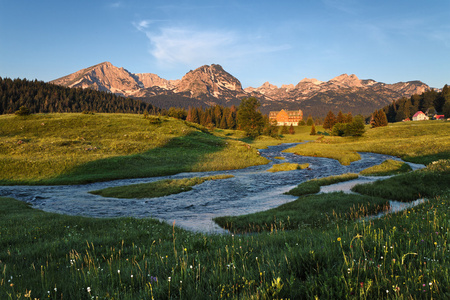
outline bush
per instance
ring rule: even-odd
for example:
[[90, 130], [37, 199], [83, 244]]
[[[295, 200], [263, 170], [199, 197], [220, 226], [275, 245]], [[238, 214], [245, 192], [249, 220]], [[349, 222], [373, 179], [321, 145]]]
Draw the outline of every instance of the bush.
[[364, 121], [361, 116], [356, 116], [351, 123], [337, 123], [333, 126], [332, 131], [332, 135], [335, 136], [361, 136], [363, 135], [365, 131]]
[[21, 106], [15, 113], [15, 115], [21, 116], [25, 116], [30, 115], [30, 110], [25, 106]]
[[333, 126], [331, 134], [334, 136], [344, 136], [344, 135], [348, 130], [348, 124], [341, 123], [337, 123]]

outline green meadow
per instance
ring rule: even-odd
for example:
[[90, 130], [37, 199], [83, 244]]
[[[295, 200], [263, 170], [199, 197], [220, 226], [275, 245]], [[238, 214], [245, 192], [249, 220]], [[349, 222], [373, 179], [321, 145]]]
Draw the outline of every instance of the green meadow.
[[[298, 193], [298, 199], [274, 209], [246, 216], [225, 217], [219, 223], [236, 233], [224, 235], [193, 233], [154, 219], [117, 218], [101, 219], [60, 215], [33, 209], [26, 203], [10, 198], [0, 198], [0, 299], [443, 299], [450, 298], [450, 246], [447, 241], [450, 234], [450, 142], [448, 138], [450, 122], [430, 122], [396, 124], [368, 130], [362, 138], [320, 136], [316, 141], [294, 147], [291, 152], [330, 157], [330, 152], [343, 163], [352, 160], [357, 151], [385, 153], [401, 157], [406, 160], [428, 165], [425, 169], [403, 173], [370, 185], [362, 185], [361, 195], [337, 193], [315, 195], [314, 189], [331, 181], [342, 181], [350, 178], [328, 178]], [[197, 170], [220, 170], [266, 163], [255, 150], [274, 144], [317, 139], [309, 136], [310, 127], [299, 127], [296, 134], [273, 139], [264, 136], [251, 141], [238, 131], [216, 130], [212, 132], [182, 121], [160, 118], [145, 119], [141, 116], [109, 115], [54, 114], [50, 115], [36, 115], [21, 119], [11, 116], [0, 116], [0, 161], [2, 184], [80, 183], [118, 178], [149, 176]], [[365, 217], [388, 208], [390, 200], [412, 201], [418, 196], [426, 197], [427, 201], [415, 207], [374, 219]], [[397, 169], [380, 165], [379, 169]]]
[[358, 152], [372, 152], [391, 155], [399, 157], [406, 161], [417, 163], [428, 164], [441, 158], [448, 159], [450, 152], [450, 141], [449, 137], [450, 127], [450, 122], [440, 121], [425, 121], [421, 122], [411, 122], [395, 123], [385, 127], [379, 127], [371, 129], [367, 129], [365, 134], [361, 137], [346, 137], [324, 136], [319, 138], [313, 143], [308, 143], [299, 145], [288, 150], [288, 152], [296, 153], [300, 155], [327, 157], [338, 160], [341, 164], [346, 165], [352, 162], [360, 159]]
[[0, 115], [0, 170], [0, 184], [73, 184], [118, 179], [160, 176], [193, 171], [222, 170], [237, 169], [269, 162], [257, 154], [257, 149], [242, 141], [213, 134], [198, 125], [175, 119], [150, 116], [147, 120], [140, 115], [114, 114], [40, 114], [19, 118], [13, 115]]

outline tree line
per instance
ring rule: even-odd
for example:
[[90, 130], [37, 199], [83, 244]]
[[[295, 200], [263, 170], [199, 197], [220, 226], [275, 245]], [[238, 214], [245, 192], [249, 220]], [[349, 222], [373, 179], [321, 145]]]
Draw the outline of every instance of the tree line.
[[160, 113], [160, 109], [139, 100], [121, 97], [111, 93], [98, 91], [90, 89], [70, 88], [60, 86], [36, 80], [32, 81], [25, 79], [12, 79], [0, 77], [0, 114], [7, 114], [14, 113], [19, 110], [22, 106], [27, 108], [30, 113], [53, 113], [76, 112], [122, 113], [143, 113], [145, 110], [152, 114], [156, 114]]
[[260, 102], [255, 98], [243, 99], [239, 106], [224, 107], [220, 105], [206, 108], [198, 107], [192, 107], [188, 109], [172, 107], [168, 109], [161, 109], [140, 100], [121, 97], [109, 92], [96, 91], [91, 89], [71, 88], [64, 87], [36, 80], [32, 81], [25, 79], [12, 79], [0, 77], [0, 114], [10, 114], [15, 113], [21, 115], [36, 113], [98, 112], [103, 113], [131, 113], [169, 116], [199, 124], [209, 128], [234, 129], [244, 130], [248, 136], [254, 137], [263, 134], [273, 136], [277, 134], [277, 127], [270, 124], [268, 117], [262, 114], [259, 110]]
[[190, 107], [187, 112], [184, 108], [175, 108], [173, 107], [168, 110], [162, 110], [160, 114], [181, 119], [202, 125], [208, 128], [233, 129], [237, 129], [245, 131], [248, 136], [255, 137], [262, 134], [272, 136], [276, 136], [278, 133], [278, 128], [270, 123], [268, 116], [261, 113], [259, 109], [260, 103], [255, 97], [243, 98], [238, 108], [234, 104], [230, 107], [226, 107], [219, 105], [206, 108], [198, 107]]
[[419, 95], [419, 94], [412, 95], [410, 98], [403, 97], [384, 107], [382, 109], [386, 115], [388, 122], [399, 122], [412, 117], [417, 111], [421, 111], [431, 116], [435, 114], [441, 114], [446, 116], [444, 117], [450, 117], [450, 87], [446, 84], [440, 92], [433, 90], [428, 90]]

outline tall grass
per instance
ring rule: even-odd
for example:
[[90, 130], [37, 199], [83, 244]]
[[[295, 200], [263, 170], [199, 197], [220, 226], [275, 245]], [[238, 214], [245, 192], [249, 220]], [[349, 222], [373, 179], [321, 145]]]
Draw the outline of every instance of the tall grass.
[[310, 227], [287, 231], [279, 230], [251, 235], [204, 235], [184, 231], [170, 225], [149, 219], [95, 219], [58, 215], [31, 209], [24, 203], [8, 198], [0, 198], [0, 262], [0, 299], [29, 299], [88, 299], [167, 299], [171, 298], [192, 299], [269, 299], [273, 298], [308, 299], [380, 299], [393, 298], [416, 299], [444, 299], [450, 297], [450, 263], [448, 253], [449, 218], [448, 211], [450, 200], [448, 195], [434, 198], [418, 207], [377, 220], [362, 222], [337, 222], [335, 226]]
[[214, 219], [216, 223], [232, 232], [242, 233], [281, 230], [289, 230], [310, 227], [319, 228], [333, 226], [336, 221], [343, 220], [354, 220], [387, 209], [389, 205], [386, 199], [350, 194], [346, 194], [342, 192], [335, 192], [326, 194], [312, 195], [301, 197], [295, 201], [284, 204], [276, 208], [261, 212], [240, 216], [219, 217]]
[[450, 190], [450, 159], [445, 160], [440, 160], [428, 165], [427, 168], [408, 173], [395, 176], [387, 179], [365, 184], [359, 184], [352, 188], [353, 191], [363, 194], [401, 201], [412, 201], [424, 197], [435, 197], [442, 194], [448, 193]]

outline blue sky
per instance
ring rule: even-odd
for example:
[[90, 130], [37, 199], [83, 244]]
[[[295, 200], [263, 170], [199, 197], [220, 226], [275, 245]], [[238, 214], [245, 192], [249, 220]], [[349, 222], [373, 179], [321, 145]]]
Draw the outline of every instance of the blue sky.
[[444, 84], [450, 84], [450, 0], [414, 1], [385, 1], [343, 0], [291, 1], [239, 0], [217, 1], [157, 1], [91, 0], [87, 1], [19, 0], [0, 0], [0, 77], [35, 79], [49, 81], [105, 61], [134, 73], [154, 73], [166, 79], [179, 79], [189, 71], [206, 64], [218, 64], [241, 81], [243, 87], [258, 87], [266, 81], [279, 86], [283, 84], [296, 84], [305, 77], [325, 81], [344, 73], [357, 75], [361, 79], [371, 79], [388, 83], [403, 81], [420, 80], [433, 87], [442, 88]]

